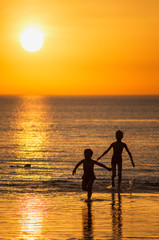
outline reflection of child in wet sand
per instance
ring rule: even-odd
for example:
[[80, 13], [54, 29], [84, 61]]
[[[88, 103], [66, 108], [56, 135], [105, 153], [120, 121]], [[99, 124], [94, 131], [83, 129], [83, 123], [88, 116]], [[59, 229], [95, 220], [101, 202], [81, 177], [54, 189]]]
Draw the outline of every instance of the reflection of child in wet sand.
[[115, 184], [114, 180], [116, 176], [116, 166], [118, 166], [118, 187], [120, 190], [120, 186], [122, 179], [122, 153], [124, 148], [125, 148], [130, 157], [133, 167], [135, 167], [132, 156], [126, 144], [121, 141], [121, 140], [123, 137], [123, 132], [119, 130], [116, 133], [116, 137], [117, 141], [111, 144], [110, 146], [97, 160], [101, 159], [112, 147], [113, 149], [113, 154], [111, 163], [112, 165], [112, 187], [115, 187]]
[[92, 189], [94, 181], [96, 178], [94, 172], [94, 165], [97, 165], [101, 167], [105, 168], [109, 171], [111, 171], [111, 168], [106, 167], [104, 164], [98, 163], [98, 162], [91, 159], [92, 155], [93, 155], [93, 151], [90, 149], [85, 149], [84, 153], [85, 159], [84, 159], [77, 163], [72, 173], [74, 175], [76, 173], [76, 169], [82, 164], [83, 164], [84, 175], [82, 177], [82, 188], [84, 191], [88, 191], [88, 200], [92, 199], [91, 198], [92, 193]]

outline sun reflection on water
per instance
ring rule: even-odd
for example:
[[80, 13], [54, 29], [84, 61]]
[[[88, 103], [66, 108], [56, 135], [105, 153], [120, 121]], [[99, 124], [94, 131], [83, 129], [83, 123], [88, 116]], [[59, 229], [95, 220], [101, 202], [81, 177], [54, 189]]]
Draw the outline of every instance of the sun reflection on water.
[[45, 128], [44, 122], [46, 117], [44, 112], [42, 109], [46, 108], [45, 107], [41, 97], [23, 97], [20, 100], [21, 105], [20, 105], [15, 117], [16, 117], [16, 128], [20, 130], [15, 133], [14, 140], [18, 146], [20, 146], [17, 150], [17, 154], [18, 158], [22, 159], [37, 158], [42, 158], [45, 151], [45, 146], [46, 136], [45, 131], [42, 130]]
[[19, 200], [19, 212], [21, 216], [21, 217], [19, 221], [21, 227], [19, 232], [20, 238], [27, 240], [31, 240], [38, 239], [42, 232], [42, 228], [44, 219], [44, 204], [42, 200], [36, 196], [34, 196], [28, 195], [30, 196], [25, 196], [25, 197]]
[[158, 239], [159, 212], [159, 208], [158, 204], [159, 196], [158, 194], [132, 194], [134, 195], [113, 193], [107, 194], [93, 194], [93, 203], [85, 203], [85, 194], [70, 193], [38, 194], [29, 193], [23, 194], [9, 194], [2, 193], [0, 200], [0, 239], [7, 240], [14, 240], [18, 239], [23, 240], [49, 240], [54, 239], [58, 240], [65, 239], [102, 239], [122, 240], [129, 239]]

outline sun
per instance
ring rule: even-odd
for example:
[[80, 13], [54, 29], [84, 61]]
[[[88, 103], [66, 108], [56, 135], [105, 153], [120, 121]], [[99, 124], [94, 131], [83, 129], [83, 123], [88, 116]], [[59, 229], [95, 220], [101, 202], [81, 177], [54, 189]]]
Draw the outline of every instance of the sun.
[[29, 26], [27, 27], [21, 32], [20, 37], [20, 42], [23, 48], [27, 51], [31, 52], [35, 52], [39, 50], [40, 50], [44, 43], [44, 34], [42, 30], [37, 26]]

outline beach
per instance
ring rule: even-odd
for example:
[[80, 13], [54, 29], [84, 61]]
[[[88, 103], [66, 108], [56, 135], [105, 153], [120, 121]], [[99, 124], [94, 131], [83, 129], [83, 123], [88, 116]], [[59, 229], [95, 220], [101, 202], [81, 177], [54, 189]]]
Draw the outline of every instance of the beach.
[[[85, 239], [100, 240], [120, 240], [159, 239], [159, 174], [158, 140], [159, 132], [159, 97], [148, 96], [106, 97], [48, 97], [0, 96], [0, 103], [0, 231], [0, 240], [81, 240]], [[73, 177], [72, 171], [76, 163], [83, 159], [84, 149], [91, 148], [94, 152], [93, 157], [95, 161], [110, 145], [115, 139], [115, 133], [119, 128], [124, 132], [124, 140], [132, 153], [135, 165], [134, 169], [125, 150], [123, 154], [123, 179], [120, 193], [109, 188], [111, 181], [111, 173], [97, 166], [95, 168], [96, 179], [93, 188], [92, 203], [86, 203], [86, 194], [81, 188], [82, 167], [79, 168]], [[111, 152], [99, 161], [110, 168], [112, 152]]]
[[86, 194], [73, 192], [69, 193], [53, 193], [40, 194], [28, 193], [13, 194], [3, 193], [0, 197], [0, 234], [1, 232], [0, 239], [7, 240], [14, 240], [18, 239], [23, 240], [52, 240], [65, 239], [69, 240], [78, 239], [105, 239], [109, 240], [144, 239], [159, 239], [159, 232], [158, 228], [159, 224], [159, 193], [119, 193], [94, 193], [93, 196], [92, 202], [85, 202]]
[[109, 1], [105, 0], [83, 1], [67, 0], [24, 1], [2, 0], [0, 6], [0, 131], [0, 240], [159, 240], [159, 29], [159, 0], [125, 1]]

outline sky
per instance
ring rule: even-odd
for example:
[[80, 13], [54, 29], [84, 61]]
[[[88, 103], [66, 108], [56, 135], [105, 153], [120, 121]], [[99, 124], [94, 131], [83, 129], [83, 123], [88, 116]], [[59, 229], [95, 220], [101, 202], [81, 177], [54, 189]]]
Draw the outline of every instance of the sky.
[[[0, 90], [0, 94], [25, 95], [155, 95], [159, 93], [159, 0], [86, 0], [16, 0], [2, 0], [0, 4]], [[45, 35], [43, 48], [36, 52], [29, 52], [23, 49], [20, 42], [20, 34], [28, 24], [38, 25], [43, 31]]]

